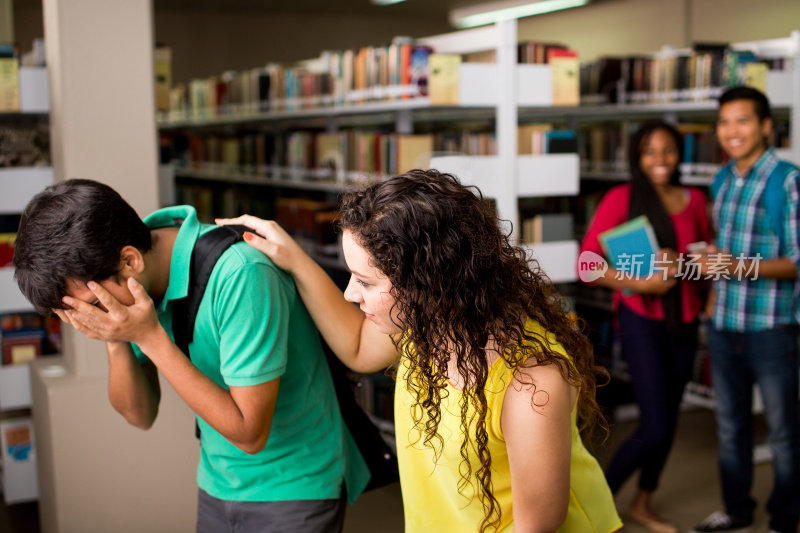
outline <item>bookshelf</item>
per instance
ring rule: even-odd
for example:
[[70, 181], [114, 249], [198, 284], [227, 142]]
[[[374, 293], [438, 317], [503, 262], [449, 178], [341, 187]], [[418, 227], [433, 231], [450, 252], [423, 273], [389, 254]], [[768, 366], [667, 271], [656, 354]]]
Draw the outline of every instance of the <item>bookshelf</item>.
[[[17, 215], [33, 196], [53, 182], [53, 172], [51, 167], [12, 167], [0, 169], [0, 215]], [[0, 365], [0, 411], [30, 407], [29, 366], [25, 364], [19, 365]], [[20, 291], [13, 277], [13, 266], [0, 267], [0, 314], [33, 311], [32, 307]]]
[[[615, 86], [617, 103], [587, 105], [563, 110], [562, 117], [586, 137], [590, 134], [581, 125], [600, 125], [618, 129], [617, 142], [621, 143], [632, 130], [633, 123], [646, 119], [659, 118], [681, 125], [682, 120], [706, 122], [712, 138], [718, 105], [715, 99], [724, 89], [716, 87], [699, 94], [675, 92], [659, 95], [649, 95], [650, 102], [632, 102], [626, 95], [626, 82], [611, 80]], [[773, 120], [785, 120], [788, 124], [788, 146], [776, 149], [776, 156], [800, 165], [800, 29], [783, 38], [730, 44], [731, 49], [752, 52], [760, 59], [782, 62], [783, 69], [766, 71], [765, 82], [766, 90], [773, 112]], [[588, 189], [600, 190], [628, 180], [627, 157], [622, 155], [614, 160], [601, 160], [595, 168], [581, 168], [581, 193], [586, 194]], [[713, 391], [709, 384], [704, 331], [706, 324], [701, 324], [700, 343], [694, 380], [687, 384], [683, 400], [685, 405], [714, 409]], [[709, 186], [720, 165], [716, 163], [682, 164], [682, 184], [703, 187]], [[594, 317], [601, 315], [611, 316], [610, 293], [601, 299], [578, 298], [578, 302]], [[611, 371], [624, 379], [625, 370], [618, 351], [612, 346], [606, 346], [611, 353]], [[769, 458], [767, 447], [761, 444], [754, 451], [755, 460], [760, 462]], [[666, 47], [656, 55], [675, 56], [690, 52]], [[754, 395], [753, 413], [763, 412], [763, 406], [758, 395]], [[539, 118], [539, 110], [526, 109], [520, 113]]]
[[[445, 104], [433, 96], [436, 80], [429, 76], [428, 92], [432, 94], [380, 100], [387, 94], [357, 94], [366, 101], [354, 104], [349, 94], [332, 98], [341, 103], [322, 105], [319, 100], [290, 102], [296, 109], [285, 109], [289, 100], [276, 102], [278, 109], [258, 103], [221, 107], [186, 106], [182, 110], [157, 114], [160, 135], [170, 137], [187, 135], [187, 144], [193, 142], [188, 136], [202, 137], [207, 149], [210, 136], [219, 136], [202, 155], [172, 164], [176, 184], [191, 183], [215, 189], [215, 195], [225, 196], [224, 186], [240, 187], [249, 194], [267, 197], [277, 204], [283, 196], [302, 194], [336, 205], [338, 193], [385, 177], [394, 171], [358, 168], [360, 163], [351, 161], [328, 168], [318, 164], [294, 166], [287, 159], [282, 165], [235, 156], [226, 161], [204, 156], [237, 132], [255, 136], [312, 135], [307, 143], [318, 143], [318, 136], [342, 134], [358, 137], [376, 130], [387, 136], [435, 136], [442, 127], [452, 126], [462, 132], [475, 130], [487, 137], [475, 144], [491, 143], [494, 155], [476, 155], [462, 143], [456, 150], [438, 152], [430, 148], [418, 152], [409, 168], [432, 168], [455, 174], [465, 184], [479, 186], [485, 196], [493, 199], [502, 219], [512, 221], [516, 238], [520, 225], [519, 199], [527, 197], [574, 196], [579, 192], [579, 162], [577, 154], [517, 155], [518, 110], [524, 108], [553, 113], [553, 73], [550, 65], [517, 63], [516, 20], [481, 28], [417, 39], [415, 45], [431, 48], [436, 54], [462, 55], [491, 50], [496, 60], [492, 63], [459, 62], [455, 98]], [[527, 250], [554, 283], [574, 282], [579, 242], [572, 239], [526, 246]], [[386, 403], [386, 377], [380, 375], [351, 375], [358, 401], [380, 426], [386, 441], [393, 445], [392, 414]], [[340, 250], [337, 257], [306, 250], [336, 279], [342, 282], [344, 265]], [[349, 138], [349, 147], [358, 146], [358, 139]], [[395, 158], [400, 149], [390, 148]], [[268, 141], [241, 140], [245, 143]]]
[[[31, 410], [30, 364], [0, 365], [0, 439], [3, 445], [0, 454], [0, 480], [4, 501], [10, 504], [38, 499], [37, 463], [35, 457], [35, 441]], [[47, 122], [49, 110], [49, 94], [47, 69], [43, 67], [20, 67], [18, 72], [19, 80], [19, 110], [0, 113], [0, 126], [10, 138], [22, 131], [27, 135], [40, 125]], [[4, 220], [4, 227], [16, 221], [23, 208], [34, 195], [53, 183], [53, 169], [49, 166], [43, 166], [41, 159], [31, 163], [26, 157], [20, 157], [26, 166], [0, 166], [0, 215]], [[13, 277], [13, 266], [1, 266], [0, 271], [0, 314], [32, 312], [33, 308], [20, 291]], [[10, 148], [6, 148], [5, 155], [13, 161], [18, 155]], [[8, 226], [4, 231], [12, 230]]]
[[[337, 105], [321, 105], [319, 100], [290, 102], [296, 109], [266, 109], [256, 102], [222, 108], [186, 105], [182, 110], [159, 113], [158, 122], [162, 135], [238, 130], [254, 128], [273, 133], [317, 128], [329, 133], [350, 127], [387, 127], [399, 135], [412, 135], [419, 126], [428, 127], [436, 123], [462, 124], [479, 121], [492, 125], [497, 154], [489, 156], [472, 156], [432, 153], [432, 158], [420, 157], [418, 165], [456, 174], [465, 184], [478, 185], [485, 195], [495, 200], [501, 219], [513, 221], [514, 238], [520, 226], [518, 200], [527, 196], [561, 196], [578, 194], [578, 159], [575, 154], [517, 155], [518, 108], [548, 110], [553, 115], [553, 70], [550, 65], [517, 63], [516, 21], [510, 20], [490, 26], [418, 39], [414, 45], [430, 47], [436, 54], [467, 54], [489, 51], [494, 53], [495, 63], [463, 63], [458, 64], [457, 97], [445, 106], [425, 95], [353, 104], [349, 95], [333, 98], [342, 102]], [[294, 191], [308, 192], [332, 200], [341, 191], [382, 177], [374, 172], [348, 171], [337, 176], [318, 168], [291, 168], [272, 165], [267, 168], [235, 168], [202, 164], [175, 167], [175, 180], [249, 186], [270, 189], [269, 195], [278, 196]], [[555, 283], [575, 281], [574, 264], [577, 258], [578, 242], [570, 241], [525, 246]], [[288, 99], [278, 106], [289, 106]], [[386, 94], [376, 92], [375, 99]]]
[[[12, 457], [10, 449], [4, 444], [0, 457], [0, 476], [4, 501], [8, 504], [38, 499], [37, 464], [35, 458], [32, 420], [30, 416], [31, 399], [30, 368], [29, 364], [0, 365], [0, 437], [12, 441], [18, 438], [28, 443], [29, 449], [20, 449]], [[0, 215], [17, 214], [34, 194], [53, 182], [52, 169], [48, 167], [0, 168]], [[32, 307], [22, 294], [13, 278], [13, 267], [2, 267], [0, 271], [0, 314], [33, 311]]]
[[[614, 125], [654, 118], [661, 118], [681, 126], [684, 121], [695, 121], [707, 124], [710, 137], [714, 137], [714, 124], [717, 108], [716, 97], [723, 91], [723, 87], [708, 87], [702, 90], [684, 89], [649, 93], [645, 96], [650, 102], [641, 102], [642, 94], [625, 90], [631, 82], [621, 79], [614, 83], [616, 87], [615, 103], [600, 105], [583, 105], [573, 110], [566, 110], [564, 118], [573, 124]], [[800, 164], [800, 29], [783, 38], [730, 44], [728, 48], [739, 53], [752, 52], [758, 60], [777, 64], [781, 67], [762, 73], [765, 92], [770, 101], [776, 123], [788, 124], [782, 136], [788, 137], [788, 146], [778, 149], [778, 157]], [[624, 181], [627, 177], [627, 157], [619, 157], [615, 160], [600, 161], [599, 168], [590, 168], [594, 162], [587, 158], [581, 176], [586, 179], [612, 181]], [[704, 186], [709, 184], [720, 164], [701, 160], [699, 164], [682, 164], [684, 184]], [[692, 50], [667, 47], [653, 55], [670, 58], [692, 57]], [[593, 99], [590, 95], [582, 95], [583, 99], [589, 101]]]

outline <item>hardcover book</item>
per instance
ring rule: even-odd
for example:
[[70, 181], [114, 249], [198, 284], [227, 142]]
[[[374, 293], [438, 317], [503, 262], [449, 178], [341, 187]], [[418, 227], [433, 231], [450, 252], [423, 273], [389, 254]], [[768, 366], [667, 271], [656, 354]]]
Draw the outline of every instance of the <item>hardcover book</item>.
[[599, 239], [605, 253], [606, 258], [612, 262], [615, 269], [627, 275], [640, 277], [649, 275], [653, 273], [656, 256], [659, 249], [655, 233], [647, 217], [642, 215], [604, 232], [599, 235]]
[[461, 62], [461, 56], [453, 54], [431, 54], [429, 58], [429, 94], [431, 105], [458, 105], [459, 101], [459, 70]]
[[[0, 112], [16, 112], [20, 110], [19, 70], [18, 61], [17, 57], [7, 57], [0, 47]], [[1, 48], [6, 46], [0, 45]]]
[[575, 131], [569, 130], [553, 130], [544, 132], [544, 153], [575, 153], [578, 151], [577, 138]]
[[573, 106], [579, 104], [580, 70], [579, 58], [576, 51], [567, 49], [549, 49], [547, 56], [547, 63], [550, 64], [552, 71], [552, 102], [554, 106]]

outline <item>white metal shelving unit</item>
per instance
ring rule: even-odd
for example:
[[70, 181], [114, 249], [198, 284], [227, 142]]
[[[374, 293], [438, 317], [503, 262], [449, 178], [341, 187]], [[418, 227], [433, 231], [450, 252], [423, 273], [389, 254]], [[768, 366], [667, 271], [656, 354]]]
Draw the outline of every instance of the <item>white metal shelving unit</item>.
[[[16, 503], [38, 499], [38, 488], [35, 440], [31, 417], [16, 417], [0, 421], [0, 439], [3, 445], [0, 454], [1, 471], [0, 475], [3, 497], [6, 503]], [[53, 183], [53, 171], [51, 167], [11, 167], [0, 169], [0, 215], [19, 214], [34, 195]], [[0, 120], [14, 120], [19, 116], [48, 114], [50, 107], [47, 69], [43, 67], [21, 67], [19, 71], [20, 95], [20, 113], [0, 114]], [[0, 412], [29, 409], [31, 405], [30, 368], [28, 364], [0, 366]], [[0, 313], [32, 311], [32, 307], [22, 294], [13, 278], [13, 267], [1, 267], [0, 272]], [[30, 436], [30, 447], [15, 448], [13, 458], [6, 436], [14, 433], [22, 432]]]
[[[549, 154], [532, 156], [518, 155], [517, 130], [521, 107], [527, 109], [529, 114], [545, 116], [559, 116], [571, 108], [552, 108], [552, 74], [549, 65], [517, 65], [517, 28], [515, 20], [505, 20], [490, 26], [423, 39], [439, 53], [457, 53], [461, 54], [495, 49], [496, 64], [462, 64], [459, 82], [459, 102], [494, 107], [496, 119], [496, 136], [498, 151], [497, 156], [453, 156], [433, 157], [430, 167], [456, 175], [466, 184], [478, 186], [485, 196], [495, 199], [499, 216], [512, 224], [512, 240], [519, 237], [519, 198], [530, 197], [576, 195], [579, 191], [579, 162], [576, 154]], [[576, 281], [575, 265], [577, 260], [578, 244], [575, 240], [547, 243], [523, 244], [531, 257], [537, 259], [543, 271], [555, 283]]]
[[[36, 194], [53, 182], [53, 171], [51, 167], [13, 167], [0, 169], [0, 214], [15, 214], [20, 213], [29, 200]], [[29, 365], [18, 365], [4, 366], [0, 365], [0, 411], [30, 407]], [[20, 291], [13, 277], [13, 267], [1, 267], [0, 272], [0, 313], [33, 311], [32, 307]]]
[[[431, 46], [435, 52], [461, 54], [495, 49], [496, 64], [462, 63], [459, 72], [459, 103], [455, 106], [434, 106], [425, 98], [304, 109], [218, 116], [214, 110], [208, 110], [202, 118], [188, 118], [183, 114], [160, 116], [159, 127], [164, 130], [201, 128], [220, 125], [231, 126], [252, 123], [300, 123], [322, 125], [330, 130], [347, 125], [393, 123], [397, 133], [412, 133], [415, 121], [442, 121], [495, 120], [498, 152], [496, 156], [456, 156], [434, 157], [430, 166], [457, 175], [464, 183], [479, 186], [484, 195], [495, 199], [500, 217], [513, 223], [514, 237], [518, 229], [518, 199], [525, 196], [577, 195], [579, 186], [578, 159], [575, 154], [557, 154], [541, 156], [517, 156], [518, 109], [523, 108], [556, 116], [564, 108], [552, 108], [552, 75], [549, 65], [517, 65], [517, 28], [515, 19], [488, 26], [418, 39], [421, 43]], [[271, 169], [267, 176], [212, 169], [195, 170], [176, 169], [176, 176], [202, 180], [228, 181], [234, 183], [337, 192], [348, 186], [319, 179], [306, 179], [286, 169]], [[578, 246], [576, 241], [527, 246], [533, 258], [538, 259], [546, 274], [555, 282], [574, 281]]]

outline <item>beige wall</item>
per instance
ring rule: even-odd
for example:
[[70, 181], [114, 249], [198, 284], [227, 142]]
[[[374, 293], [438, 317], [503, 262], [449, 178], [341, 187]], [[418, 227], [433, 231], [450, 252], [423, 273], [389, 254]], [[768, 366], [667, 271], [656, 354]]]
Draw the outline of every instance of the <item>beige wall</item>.
[[696, 40], [741, 41], [748, 41], [784, 37], [788, 36], [791, 31], [800, 29], [800, 0], [693, 0], [692, 4], [693, 34]]
[[15, 32], [13, 4], [12, 0], [0, 0], [0, 42], [15, 42], [14, 30]]
[[592, 4], [582, 7], [519, 20], [518, 40], [527, 40], [560, 42], [577, 50], [582, 60], [591, 60], [599, 56], [640, 53], [658, 50], [665, 44], [684, 46], [684, 0], [597, 0]]
[[800, 29], [800, 0], [596, 0], [593, 4], [583, 7], [520, 20], [518, 30], [519, 40], [559, 41], [576, 49], [582, 60], [591, 60], [604, 55], [624, 55], [657, 51], [663, 46], [685, 47], [696, 41], [735, 42], [787, 37], [794, 30]]

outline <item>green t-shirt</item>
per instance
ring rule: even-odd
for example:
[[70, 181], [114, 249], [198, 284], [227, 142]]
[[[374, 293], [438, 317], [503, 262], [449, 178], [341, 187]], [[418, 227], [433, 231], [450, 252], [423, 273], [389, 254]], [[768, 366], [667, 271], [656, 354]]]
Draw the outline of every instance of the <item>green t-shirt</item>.
[[[193, 340], [189, 347], [192, 363], [222, 388], [250, 386], [281, 378], [268, 444], [254, 456], [241, 451], [198, 417], [202, 444], [197, 476], [199, 487], [216, 498], [233, 501], [273, 501], [338, 498], [344, 481], [351, 504], [361, 492], [369, 479], [369, 472], [341, 417], [331, 377], [316, 328], [296, 291], [291, 277], [277, 267], [262, 253], [240, 241], [227, 249], [216, 263], [198, 309]], [[159, 320], [172, 337], [172, 302], [187, 295], [191, 254], [198, 236], [215, 227], [198, 223], [194, 207], [179, 206], [158, 210], [143, 221], [151, 229], [180, 226], [172, 253], [168, 288], [157, 309]], [[141, 362], [147, 358], [134, 346]]]

